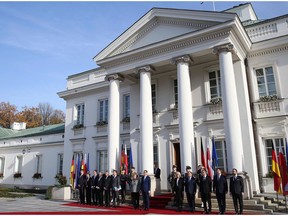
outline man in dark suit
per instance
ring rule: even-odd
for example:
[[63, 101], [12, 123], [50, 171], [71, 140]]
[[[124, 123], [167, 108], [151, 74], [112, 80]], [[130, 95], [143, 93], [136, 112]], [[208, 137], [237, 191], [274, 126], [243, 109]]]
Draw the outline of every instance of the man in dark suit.
[[213, 183], [213, 192], [216, 193], [216, 196], [218, 204], [219, 210], [219, 214], [223, 214], [225, 213], [226, 205], [226, 195], [228, 191], [228, 187], [227, 183], [226, 176], [222, 175], [222, 172], [220, 168], [217, 168], [216, 171], [216, 175], [214, 176]]
[[87, 205], [91, 205], [91, 194], [92, 178], [91, 179], [90, 174], [88, 171], [86, 175], [87, 180], [86, 191], [86, 201]]
[[87, 179], [85, 173], [84, 175], [84, 170], [79, 171], [81, 172], [81, 173], [78, 180], [78, 185], [80, 196], [80, 204], [85, 204], [85, 192], [87, 185]]
[[184, 182], [183, 177], [182, 179], [181, 174], [180, 172], [176, 172], [176, 178], [174, 180], [174, 189], [173, 189], [175, 192], [175, 201], [177, 209], [178, 212], [182, 211], [183, 201]]
[[99, 176], [98, 181], [96, 187], [96, 196], [98, 201], [99, 201], [98, 205], [101, 206], [103, 206], [103, 186], [104, 180], [103, 173], [101, 172], [99, 172]]
[[111, 181], [112, 195], [113, 203], [113, 207], [116, 207], [116, 203], [117, 201], [117, 206], [119, 206], [119, 193], [121, 189], [120, 180], [120, 178], [118, 174], [117, 170], [113, 170], [113, 175], [111, 177]]
[[155, 165], [154, 163], [154, 175], [156, 179], [160, 179], [161, 171], [161, 170], [156, 163]]
[[111, 195], [110, 197], [111, 185], [111, 176], [110, 176], [108, 171], [106, 171], [105, 174], [103, 181], [104, 198], [105, 202], [105, 206], [108, 207], [110, 206], [110, 199]]
[[127, 177], [126, 172], [124, 168], [121, 172], [120, 178], [121, 192], [120, 190], [121, 194], [121, 198], [122, 200], [121, 199], [122, 204], [126, 202], [126, 184], [128, 180], [128, 175]]
[[[237, 169], [233, 168], [232, 171], [232, 176], [230, 179], [230, 195], [232, 195], [234, 207], [236, 214], [242, 214], [243, 212], [243, 202], [244, 188], [244, 184], [243, 179], [242, 177], [237, 175]], [[239, 208], [240, 208], [238, 212], [238, 201], [239, 203]]]
[[[202, 169], [201, 174], [203, 175], [200, 178], [200, 188], [201, 198], [204, 205], [204, 213], [209, 214], [211, 213], [211, 198], [212, 186], [212, 182], [211, 177], [207, 175], [207, 173], [205, 169]], [[207, 208], [207, 201], [208, 203], [208, 211]]]
[[195, 203], [196, 185], [196, 180], [193, 176], [193, 173], [191, 171], [187, 171], [186, 176], [184, 181], [185, 185], [185, 189], [186, 195], [187, 198], [190, 211], [193, 212], [195, 211]]
[[150, 206], [150, 202], [149, 198], [151, 187], [151, 180], [149, 176], [148, 175], [148, 171], [146, 170], [145, 169], [141, 181], [141, 188], [140, 186], [141, 190], [143, 199], [144, 209], [145, 210], [149, 210]]
[[98, 182], [98, 178], [99, 178], [97, 170], [94, 170], [93, 172], [93, 176], [91, 177], [91, 181], [92, 195], [92, 199], [93, 205], [98, 205], [98, 201], [96, 191], [96, 187]]

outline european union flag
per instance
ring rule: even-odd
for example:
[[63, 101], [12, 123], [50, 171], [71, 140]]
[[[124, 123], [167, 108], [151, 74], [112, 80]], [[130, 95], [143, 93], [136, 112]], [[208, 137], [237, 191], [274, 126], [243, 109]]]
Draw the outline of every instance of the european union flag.
[[215, 172], [215, 169], [218, 165], [218, 157], [217, 155], [215, 143], [214, 136], [212, 138], [212, 168]]

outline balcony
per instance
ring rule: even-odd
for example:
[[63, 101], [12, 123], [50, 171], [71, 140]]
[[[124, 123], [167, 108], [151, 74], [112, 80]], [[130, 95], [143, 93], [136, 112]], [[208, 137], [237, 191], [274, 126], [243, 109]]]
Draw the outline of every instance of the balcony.
[[206, 120], [208, 121], [215, 120], [223, 119], [223, 114], [222, 103], [219, 103], [215, 104], [208, 104], [207, 107], [207, 116]]
[[263, 118], [274, 117], [284, 115], [286, 114], [285, 110], [286, 102], [287, 104], [286, 100], [280, 99], [276, 99], [278, 100], [266, 101], [262, 101], [256, 102], [253, 104], [254, 108], [254, 116], [256, 119]]
[[123, 132], [127, 132], [130, 131], [130, 122], [122, 122], [122, 130]]

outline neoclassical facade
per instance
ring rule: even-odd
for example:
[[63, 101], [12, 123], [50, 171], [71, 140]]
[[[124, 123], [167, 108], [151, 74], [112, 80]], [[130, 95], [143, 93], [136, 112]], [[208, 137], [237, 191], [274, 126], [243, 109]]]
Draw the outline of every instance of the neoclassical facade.
[[154, 8], [149, 11], [93, 58], [98, 68], [69, 76], [66, 90], [57, 94], [67, 102], [66, 113], [64, 155], [64, 171], [68, 177], [73, 154], [90, 154], [90, 169], [104, 170], [120, 169], [121, 145], [126, 144], [129, 156], [133, 156], [133, 165], [139, 173], [146, 169], [152, 175], [154, 162], [161, 168], [161, 189], [166, 191], [169, 187], [167, 177], [172, 169], [172, 165], [176, 164], [181, 172], [185, 171], [186, 165], [190, 165], [194, 171], [201, 162], [200, 147], [202, 141], [205, 151], [211, 144], [211, 138], [214, 137], [220, 166], [229, 173], [232, 168], [237, 168], [239, 172], [244, 174], [246, 181], [246, 195], [251, 197], [253, 193], [259, 193], [262, 186], [262, 179], [270, 171], [272, 142], [276, 144], [277, 149], [284, 145], [287, 129], [287, 122], [288, 62], [288, 15], [266, 20], [258, 20], [251, 4], [246, 3], [222, 12]]

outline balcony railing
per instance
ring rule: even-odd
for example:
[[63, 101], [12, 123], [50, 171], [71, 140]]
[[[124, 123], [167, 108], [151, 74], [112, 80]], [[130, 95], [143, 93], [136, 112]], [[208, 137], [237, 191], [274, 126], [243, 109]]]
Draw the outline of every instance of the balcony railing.
[[97, 130], [97, 133], [107, 133], [107, 123], [106, 125], [96, 126]]
[[276, 99], [278, 100], [271, 101], [255, 102], [254, 105], [254, 114], [255, 118], [276, 117], [275, 116], [281, 115], [285, 115], [285, 113], [286, 113], [284, 108], [285, 104], [285, 100], [281, 99]]
[[125, 131], [130, 131], [130, 122], [122, 122], [122, 130]]
[[211, 120], [223, 119], [223, 114], [222, 103], [218, 103], [216, 104], [208, 104], [207, 107], [207, 119], [208, 121]]

